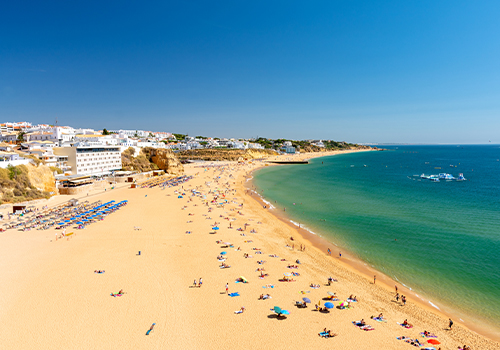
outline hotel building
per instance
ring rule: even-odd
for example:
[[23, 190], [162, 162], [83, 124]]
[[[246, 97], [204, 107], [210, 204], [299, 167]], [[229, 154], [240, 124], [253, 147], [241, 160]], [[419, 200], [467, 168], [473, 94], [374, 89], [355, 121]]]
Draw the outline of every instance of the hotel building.
[[115, 170], [120, 170], [122, 167], [120, 147], [118, 146], [99, 146], [77, 145], [73, 147], [57, 147], [53, 148], [53, 153], [58, 156], [67, 156], [67, 165], [70, 167], [72, 175], [93, 175], [98, 176], [108, 174]]

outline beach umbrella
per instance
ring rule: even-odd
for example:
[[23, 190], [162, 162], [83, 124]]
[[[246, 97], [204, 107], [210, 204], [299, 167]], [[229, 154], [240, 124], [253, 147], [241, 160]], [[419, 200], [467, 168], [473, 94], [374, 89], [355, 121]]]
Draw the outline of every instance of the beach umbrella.
[[343, 307], [347, 307], [348, 306], [348, 302], [346, 301], [344, 301], [340, 303], [340, 306]]
[[284, 272], [284, 276], [289, 277], [293, 276], [292, 273], [287, 273], [289, 272], [285, 273]]
[[323, 305], [327, 308], [330, 309], [334, 308], [334, 307], [333, 303], [329, 302], [327, 302]]
[[440, 342], [438, 340], [434, 339], [430, 339], [426, 341], [431, 344], [436, 345], [440, 344]]
[[223, 251], [219, 254], [224, 255], [228, 254], [227, 253], [226, 251]]
[[277, 306], [276, 306], [272, 309], [275, 313], [279, 314], [283, 313], [282, 312], [281, 308]]
[[281, 313], [283, 315], [290, 315], [290, 312], [287, 310], [283, 310], [282, 308]]
[[219, 230], [219, 227], [215, 226], [214, 228], [213, 226], [213, 230]]
[[305, 297], [301, 299], [306, 303], [311, 303], [311, 300], [308, 298]]
[[80, 221], [78, 222], [75, 223], [79, 225], [85, 224], [83, 222]]
[[183, 198], [183, 196], [179, 195], [178, 198]]
[[60, 223], [56, 224], [58, 225], [64, 225], [66, 223], [62, 222]]
[[335, 296], [335, 293], [333, 293], [329, 291], [329, 292], [326, 293], [331, 296]]
[[244, 283], [248, 283], [247, 279], [245, 277], [241, 276], [239, 277]]

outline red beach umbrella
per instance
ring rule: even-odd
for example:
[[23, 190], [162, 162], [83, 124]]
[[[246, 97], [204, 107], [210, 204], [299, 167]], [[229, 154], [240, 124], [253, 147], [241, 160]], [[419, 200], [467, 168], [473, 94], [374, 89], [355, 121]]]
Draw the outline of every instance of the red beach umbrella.
[[437, 340], [435, 339], [429, 339], [427, 342], [431, 344], [437, 345], [441, 343]]

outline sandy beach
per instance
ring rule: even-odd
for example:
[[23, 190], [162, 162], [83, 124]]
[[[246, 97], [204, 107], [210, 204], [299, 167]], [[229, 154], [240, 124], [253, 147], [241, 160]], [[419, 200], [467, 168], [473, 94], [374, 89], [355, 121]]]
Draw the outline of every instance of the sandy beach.
[[[369, 270], [363, 272], [342, 261], [334, 251], [330, 257], [320, 244], [276, 216], [246, 187], [252, 171], [265, 165], [261, 160], [241, 164], [226, 162], [215, 166], [187, 165], [185, 171], [194, 177], [178, 187], [129, 188], [127, 184], [81, 197], [90, 203], [128, 200], [128, 204], [100, 221], [81, 230], [68, 229], [73, 235], [61, 238], [59, 229], [0, 232], [0, 348], [7, 349], [251, 349], [274, 348], [303, 349], [316, 348], [361, 349], [413, 349], [412, 345], [396, 338], [403, 336], [418, 340], [424, 348], [457, 349], [465, 344], [474, 349], [500, 349], [500, 343], [466, 328], [456, 321], [452, 329], [448, 330], [448, 318], [409, 297], [406, 305], [396, 301], [393, 283], [378, 275], [375, 285]], [[339, 299], [331, 301], [335, 307], [326, 312], [314, 310], [317, 303], [323, 309], [331, 292]], [[74, 197], [58, 196], [42, 204], [54, 207]], [[359, 299], [344, 310], [337, 307], [351, 295]], [[374, 329], [366, 331], [352, 323], [363, 319]], [[338, 336], [328, 338], [318, 336], [325, 328]], [[288, 311], [289, 315], [280, 316], [272, 309], [276, 306]], [[304, 309], [294, 305], [304, 298], [311, 299]], [[298, 160], [326, 154], [308, 154], [293, 157]], [[406, 318], [413, 328], [399, 326]], [[420, 332], [431, 332], [435, 337], [423, 337]], [[383, 320], [370, 319], [383, 313]], [[272, 298], [263, 300], [258, 297], [267, 294]], [[428, 340], [437, 340], [441, 344], [433, 345]], [[281, 282], [284, 276], [294, 281]], [[329, 276], [336, 280], [327, 285]], [[237, 282], [241, 277], [249, 283]]]

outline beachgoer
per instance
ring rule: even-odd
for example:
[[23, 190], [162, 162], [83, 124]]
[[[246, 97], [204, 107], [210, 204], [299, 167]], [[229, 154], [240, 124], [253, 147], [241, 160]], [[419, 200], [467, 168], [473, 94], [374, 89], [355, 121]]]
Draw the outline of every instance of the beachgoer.
[[396, 293], [398, 293], [398, 289], [397, 285], [395, 285], [395, 289]]
[[453, 324], [453, 322], [451, 318], [449, 318], [449, 328], [451, 331]]
[[226, 294], [228, 294], [228, 289], [229, 287], [227, 282], [225, 286]]
[[193, 283], [193, 286], [196, 287], [197, 287], [197, 280], [195, 279]]
[[329, 255], [331, 255], [331, 251], [329, 247], [327, 250], [327, 251]]
[[401, 297], [403, 304], [404, 305], [406, 305], [406, 297], [404, 295]]
[[340, 259], [342, 255], [340, 251], [339, 252], [339, 257]]
[[376, 275], [374, 275], [374, 282], [373, 282], [375, 285], [376, 281]]
[[202, 285], [202, 278], [199, 279], [198, 287], [201, 287]]

